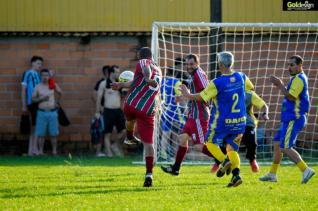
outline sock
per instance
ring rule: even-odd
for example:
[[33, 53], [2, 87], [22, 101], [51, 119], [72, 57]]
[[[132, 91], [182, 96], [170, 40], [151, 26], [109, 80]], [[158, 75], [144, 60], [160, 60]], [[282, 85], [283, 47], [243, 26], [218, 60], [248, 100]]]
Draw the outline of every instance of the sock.
[[130, 139], [128, 140], [133, 139], [134, 129], [134, 122], [130, 121], [127, 121], [126, 124], [127, 133], [126, 131], [127, 135], [127, 138]]
[[240, 171], [240, 169], [238, 168], [236, 168], [232, 170], [233, 177], [234, 176], [235, 176], [239, 175]]
[[297, 163], [298, 168], [303, 172], [308, 168], [307, 164], [302, 160], [301, 161]]
[[229, 151], [227, 154], [231, 163], [231, 167], [233, 170], [237, 168], [239, 169], [240, 167], [240, 159], [238, 153], [235, 151]]
[[153, 164], [154, 158], [155, 157], [152, 157], [148, 156], [150, 157], [145, 157], [146, 163], [146, 174], [150, 174], [148, 173], [152, 174], [153, 170], [154, 162]]
[[205, 144], [204, 144], [202, 149], [202, 153], [208, 156], [213, 158], [213, 156], [210, 152]]
[[174, 166], [175, 169], [178, 170], [180, 169], [181, 164], [184, 159], [188, 149], [188, 146], [184, 147], [183, 146], [179, 146], [178, 149], [176, 156], [176, 158]]
[[279, 164], [272, 163], [270, 170], [270, 173], [275, 174], [277, 173], [278, 168], [280, 164], [278, 163]]
[[226, 157], [222, 152], [220, 148], [215, 144], [213, 144], [209, 142], [206, 145], [206, 146], [208, 150], [220, 163], [224, 161]]

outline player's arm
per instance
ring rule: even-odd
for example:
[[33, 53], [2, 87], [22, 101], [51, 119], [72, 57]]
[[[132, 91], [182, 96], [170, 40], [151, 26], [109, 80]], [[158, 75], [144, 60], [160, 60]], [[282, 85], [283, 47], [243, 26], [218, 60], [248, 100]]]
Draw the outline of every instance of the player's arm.
[[245, 91], [250, 91], [254, 90], [254, 85], [253, 84], [247, 76], [246, 75], [245, 82]]
[[[103, 96], [105, 87], [106, 87], [106, 80], [105, 80], [101, 82], [98, 88], [97, 93], [96, 108], [95, 117], [98, 118], [100, 117], [101, 107], [101, 100]], [[104, 99], [106, 100], [105, 97]]]
[[268, 120], [269, 119], [268, 114], [269, 110], [267, 105], [264, 100], [260, 97], [253, 91], [251, 91], [252, 95], [252, 99], [251, 101], [252, 105], [256, 107], [257, 109], [261, 111], [262, 115], [262, 117], [264, 120]]
[[180, 91], [181, 91], [183, 97], [190, 100], [201, 101], [207, 102], [213, 98], [216, 97], [217, 93], [217, 90], [212, 80], [205, 89], [200, 92], [201, 93], [191, 94], [190, 92], [185, 85], [181, 85], [180, 87]]
[[279, 78], [275, 76], [271, 76], [270, 79], [271, 82], [279, 89], [280, 89], [283, 94], [287, 99], [292, 101], [296, 101], [296, 97], [295, 97], [291, 94], [289, 93], [281, 79], [279, 79]]
[[152, 72], [151, 65], [145, 64], [147, 65], [144, 65], [140, 68], [142, 68], [142, 73], [146, 82], [149, 85], [153, 87], [157, 87], [158, 85], [157, 81], [155, 79], [151, 79]]

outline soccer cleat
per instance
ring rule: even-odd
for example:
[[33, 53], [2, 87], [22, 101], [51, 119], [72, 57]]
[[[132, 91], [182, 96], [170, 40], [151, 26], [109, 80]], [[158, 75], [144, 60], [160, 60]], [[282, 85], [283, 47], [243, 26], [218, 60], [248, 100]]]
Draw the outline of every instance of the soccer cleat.
[[126, 139], [124, 140], [124, 144], [129, 145], [135, 145], [141, 143], [141, 140], [134, 136], [133, 137], [132, 139], [128, 139], [126, 136]]
[[243, 182], [240, 176], [238, 175], [234, 176], [234, 174], [230, 182], [227, 186], [228, 187], [235, 187], [239, 186]]
[[267, 174], [259, 178], [260, 181], [277, 182], [277, 178], [276, 174], [270, 173]]
[[315, 171], [313, 169], [309, 168], [307, 168], [303, 173], [302, 182], [300, 183], [305, 184], [315, 175]]
[[215, 163], [214, 164], [211, 169], [210, 172], [213, 174], [217, 172], [219, 168], [219, 164]]
[[151, 187], [152, 185], [152, 181], [153, 179], [152, 174], [146, 174], [144, 183], [143, 187]]
[[250, 165], [252, 172], [256, 173], [259, 172], [259, 166], [256, 160], [254, 158], [254, 160], [250, 162]]
[[179, 174], [179, 170], [175, 170], [173, 166], [174, 165], [170, 165], [166, 166], [161, 166], [161, 169], [166, 173], [168, 173], [174, 176], [178, 176]]
[[226, 172], [227, 175], [230, 174], [231, 170], [231, 163], [229, 159], [227, 157], [222, 163], [220, 166], [220, 167], [216, 174], [217, 177], [223, 177]]

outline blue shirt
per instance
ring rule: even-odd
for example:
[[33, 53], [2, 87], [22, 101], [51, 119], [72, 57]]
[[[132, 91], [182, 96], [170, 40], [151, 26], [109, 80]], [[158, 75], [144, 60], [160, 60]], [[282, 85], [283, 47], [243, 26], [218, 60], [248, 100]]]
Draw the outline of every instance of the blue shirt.
[[246, 76], [245, 74], [238, 72], [233, 72], [227, 75], [223, 75], [211, 81], [207, 87], [199, 94], [205, 102], [207, 102], [212, 99], [216, 111], [212, 111], [212, 123], [210, 120], [211, 127], [214, 131], [219, 132], [226, 132], [238, 134], [239, 133], [244, 133], [246, 124], [246, 109], [244, 100], [245, 98], [245, 90], [253, 89], [253, 85]]
[[32, 94], [35, 87], [37, 85], [41, 82], [40, 75], [37, 71], [32, 70], [28, 70], [23, 73], [22, 80], [21, 84], [26, 87], [26, 101], [27, 105], [30, 105], [32, 102]]
[[282, 102], [281, 120], [284, 122], [292, 120], [295, 120], [300, 118], [300, 116], [304, 115], [309, 112], [310, 105], [308, 89], [308, 79], [306, 75], [302, 72], [300, 72], [300, 73], [292, 77], [289, 82], [287, 86], [287, 89], [290, 95], [291, 94], [295, 99], [296, 97], [296, 101], [292, 101], [284, 97], [283, 104]]
[[163, 102], [164, 109], [162, 110], [164, 111], [167, 118], [170, 119], [177, 121], [183, 122], [184, 120], [184, 116], [181, 111], [180, 109], [180, 105], [177, 104], [175, 100], [175, 96], [181, 92], [178, 89], [181, 84], [181, 83], [178, 79], [171, 77], [167, 77], [163, 78], [162, 83], [160, 88], [161, 94], [161, 98]]

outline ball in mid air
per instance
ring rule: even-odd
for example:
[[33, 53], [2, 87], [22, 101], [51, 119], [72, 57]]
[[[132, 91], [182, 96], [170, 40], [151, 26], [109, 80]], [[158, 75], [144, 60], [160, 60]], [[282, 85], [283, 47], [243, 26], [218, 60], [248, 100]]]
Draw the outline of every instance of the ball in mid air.
[[129, 82], [133, 80], [134, 76], [134, 72], [133, 72], [129, 70], [126, 70], [122, 72], [119, 76], [118, 81], [121, 82]]

